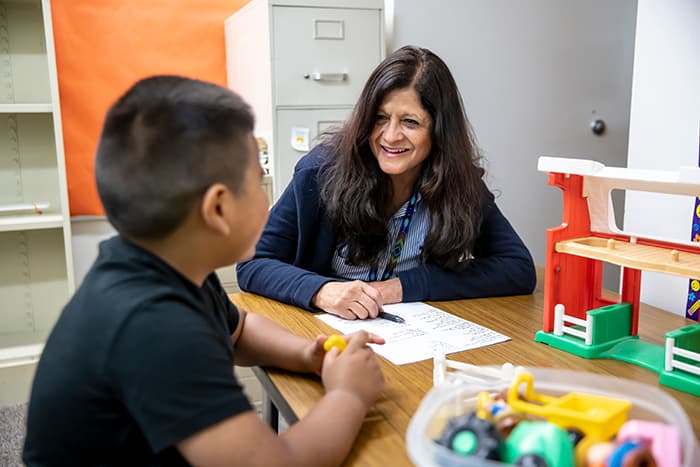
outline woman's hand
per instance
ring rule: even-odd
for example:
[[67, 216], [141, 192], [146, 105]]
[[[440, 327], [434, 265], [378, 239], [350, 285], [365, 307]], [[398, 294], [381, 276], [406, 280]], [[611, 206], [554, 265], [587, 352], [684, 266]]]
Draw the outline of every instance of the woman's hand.
[[[326, 352], [323, 347], [323, 345], [327, 338], [325, 334], [319, 334], [304, 350], [303, 357], [304, 365], [308, 370], [309, 373], [314, 373], [321, 377], [322, 374], [323, 364]], [[383, 345], [386, 341], [381, 337], [372, 333], [367, 333], [367, 343]], [[341, 336], [346, 340], [344, 341], [349, 342], [357, 336], [357, 332], [353, 334]]]
[[384, 302], [382, 295], [377, 289], [362, 281], [356, 280], [349, 282], [328, 282], [321, 287], [312, 300], [313, 305], [327, 312], [349, 320], [375, 318], [381, 309]]

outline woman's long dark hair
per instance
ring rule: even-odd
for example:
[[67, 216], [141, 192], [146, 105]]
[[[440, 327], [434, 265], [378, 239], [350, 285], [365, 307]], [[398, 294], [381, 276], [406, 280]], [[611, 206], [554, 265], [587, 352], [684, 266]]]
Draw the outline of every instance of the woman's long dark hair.
[[480, 155], [455, 81], [446, 64], [435, 54], [424, 48], [405, 46], [392, 53], [371, 74], [349, 119], [341, 129], [329, 137], [326, 142], [332, 149], [321, 171], [321, 196], [340, 242], [348, 245], [348, 261], [354, 264], [375, 264], [379, 254], [387, 248], [390, 240], [386, 224], [391, 213], [387, 214], [386, 208], [393, 195], [389, 176], [382, 172], [370, 146], [369, 140], [382, 99], [391, 91], [413, 87], [433, 122], [431, 131], [432, 151], [424, 162], [419, 182], [422, 198], [430, 213], [430, 228], [423, 245], [422, 259], [451, 270], [463, 270], [478, 235], [482, 218], [483, 170], [480, 166]]

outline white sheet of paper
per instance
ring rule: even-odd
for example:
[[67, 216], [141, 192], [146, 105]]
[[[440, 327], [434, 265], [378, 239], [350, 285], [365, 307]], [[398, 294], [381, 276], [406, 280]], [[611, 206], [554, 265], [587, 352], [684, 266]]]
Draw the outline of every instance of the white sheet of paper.
[[436, 352], [447, 354], [508, 341], [509, 337], [446, 312], [422, 302], [388, 304], [383, 307], [386, 312], [398, 315], [405, 319], [406, 323], [397, 323], [383, 319], [349, 321], [330, 314], [322, 314], [317, 317], [342, 333], [347, 334], [362, 330], [376, 334], [384, 338], [386, 342], [384, 345], [372, 345], [375, 352], [397, 365], [405, 364], [433, 358]]

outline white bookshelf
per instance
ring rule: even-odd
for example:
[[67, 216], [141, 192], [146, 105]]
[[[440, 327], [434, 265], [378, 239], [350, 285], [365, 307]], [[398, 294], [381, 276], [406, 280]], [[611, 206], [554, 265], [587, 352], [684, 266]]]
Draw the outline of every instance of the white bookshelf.
[[74, 288], [69, 212], [50, 4], [49, 0], [0, 0], [0, 305], [0, 368], [34, 365], [40, 355], [45, 339]]

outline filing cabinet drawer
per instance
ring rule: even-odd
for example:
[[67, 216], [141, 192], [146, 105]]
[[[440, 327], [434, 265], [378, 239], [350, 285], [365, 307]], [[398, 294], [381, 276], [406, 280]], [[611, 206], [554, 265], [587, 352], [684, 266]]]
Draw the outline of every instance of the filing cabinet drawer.
[[372, 70], [382, 59], [381, 15], [380, 10], [331, 8], [305, 8], [274, 6], [272, 14], [273, 18], [274, 84], [277, 106], [352, 105], [358, 97], [365, 82]]
[[[299, 159], [318, 143], [319, 136], [330, 129], [342, 125], [350, 114], [352, 107], [329, 109], [294, 109], [277, 111], [277, 133], [276, 137], [277, 145], [274, 150], [274, 173], [275, 195], [277, 199], [293, 176], [293, 170]], [[305, 149], [303, 142], [292, 141], [294, 135], [304, 134], [308, 130], [307, 144], [309, 149]]]

